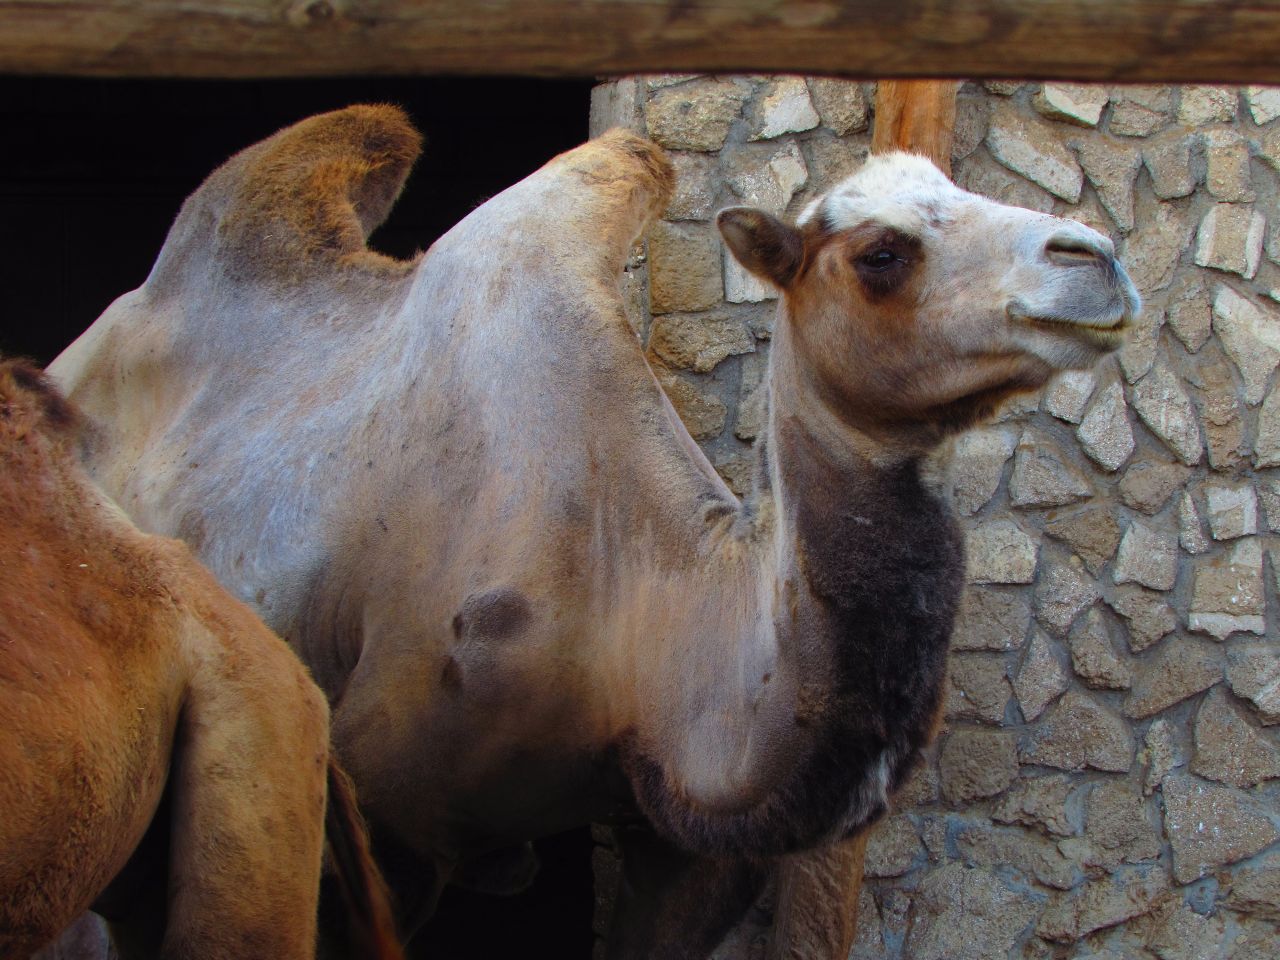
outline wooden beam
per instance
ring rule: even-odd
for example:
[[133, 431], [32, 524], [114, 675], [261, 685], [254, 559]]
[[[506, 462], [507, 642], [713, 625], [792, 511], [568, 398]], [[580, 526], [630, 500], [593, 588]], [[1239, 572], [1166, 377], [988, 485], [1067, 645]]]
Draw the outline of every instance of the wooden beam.
[[878, 82], [875, 106], [875, 122], [871, 150], [876, 153], [894, 150], [907, 150], [926, 155], [950, 177], [952, 148], [955, 127], [957, 82], [948, 80], [883, 81]]
[[504, 0], [0, 0], [0, 72], [110, 76], [231, 77], [408, 74], [589, 76], [643, 72], [793, 72], [871, 77], [988, 77], [1150, 82], [1280, 83], [1280, 0]]

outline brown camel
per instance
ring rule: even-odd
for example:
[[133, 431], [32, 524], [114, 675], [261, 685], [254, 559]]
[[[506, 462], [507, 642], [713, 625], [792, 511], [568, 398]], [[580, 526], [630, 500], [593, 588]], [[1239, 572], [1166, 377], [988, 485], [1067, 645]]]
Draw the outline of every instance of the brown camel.
[[0, 361], [0, 780], [0, 957], [25, 958], [47, 943], [97, 898], [123, 915], [121, 955], [208, 960], [314, 957], [327, 784], [334, 857], [365, 925], [360, 947], [381, 960], [399, 957], [349, 786], [328, 755], [328, 706], [301, 663], [245, 606], [227, 594], [181, 543], [143, 534], [89, 480], [78, 460], [79, 426], [76, 413], [36, 369], [21, 363]]
[[783, 292], [771, 360], [769, 422], [753, 495], [740, 502], [717, 476], [664, 397], [625, 318], [617, 277], [632, 243], [669, 198], [672, 170], [655, 145], [616, 131], [560, 157], [479, 208], [416, 260], [399, 263], [366, 249], [365, 238], [388, 211], [418, 150], [418, 136], [393, 107], [357, 107], [307, 120], [232, 158], [187, 201], [145, 285], [117, 301], [52, 367], [98, 428], [92, 471], [146, 529], [179, 536], [301, 653], [333, 703], [335, 746], [352, 773], [411, 930], [449, 880], [487, 889], [515, 887], [532, 872], [524, 841], [591, 820], [618, 823], [625, 869], [609, 954], [613, 957], [705, 957], [784, 857], [781, 955], [844, 956], [852, 925], [831, 907], [856, 894], [862, 830], [880, 816], [936, 724], [948, 635], [963, 578], [963, 543], [946, 507], [920, 480], [921, 457], [1014, 392], [1037, 387], [1059, 368], [1087, 366], [1117, 345], [1139, 301], [1105, 238], [1077, 224], [997, 204], [958, 189], [926, 161], [900, 153], [876, 160], [813, 206], [796, 228], [754, 209], [726, 210], [719, 223], [733, 255]]

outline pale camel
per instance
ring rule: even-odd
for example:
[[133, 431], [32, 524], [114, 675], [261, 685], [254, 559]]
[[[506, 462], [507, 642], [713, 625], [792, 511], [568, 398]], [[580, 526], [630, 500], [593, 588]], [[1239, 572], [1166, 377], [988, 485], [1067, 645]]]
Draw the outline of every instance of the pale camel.
[[656, 146], [617, 131], [561, 156], [475, 211], [419, 258], [399, 263], [365, 249], [365, 238], [392, 204], [419, 146], [415, 132], [394, 108], [361, 106], [307, 120], [232, 158], [186, 203], [145, 286], [121, 298], [52, 368], [99, 427], [92, 470], [145, 528], [180, 536], [303, 655], [333, 703], [335, 747], [351, 769], [411, 930], [449, 880], [490, 888], [516, 887], [530, 874], [524, 841], [591, 820], [619, 823], [626, 868], [610, 946], [611, 957], [705, 957], [750, 901], [779, 856], [787, 856], [779, 954], [844, 957], [852, 921], [815, 906], [855, 896], [863, 828], [879, 817], [934, 729], [952, 619], [963, 578], [963, 542], [946, 506], [920, 482], [921, 457], [1014, 392], [1039, 386], [1057, 369], [1087, 366], [1117, 345], [1139, 302], [1108, 241], [1083, 225], [997, 204], [958, 189], [924, 160], [900, 154], [876, 159], [812, 207], [796, 229], [758, 210], [727, 210], [719, 223], [734, 256], [782, 291], [769, 375], [770, 413], [754, 494], [742, 502], [721, 481], [666, 400], [626, 319], [617, 277], [631, 245], [668, 199], [673, 173]]
[[301, 663], [246, 607], [223, 590], [182, 543], [143, 534], [92, 484], [78, 460], [79, 424], [72, 408], [34, 367], [0, 361], [0, 736], [0, 957], [23, 959], [46, 944], [92, 903], [118, 917], [121, 955], [202, 960], [314, 957], [327, 786], [334, 857], [357, 910], [367, 956], [388, 960], [399, 957], [383, 893], [355, 812], [352, 790], [329, 756], [327, 704]]

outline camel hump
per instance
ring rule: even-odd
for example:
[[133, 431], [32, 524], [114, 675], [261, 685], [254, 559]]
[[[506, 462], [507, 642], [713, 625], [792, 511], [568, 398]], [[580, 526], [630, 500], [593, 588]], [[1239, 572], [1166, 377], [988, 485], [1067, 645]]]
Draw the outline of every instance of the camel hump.
[[21, 438], [33, 431], [39, 431], [53, 438], [69, 438], [77, 433], [81, 422], [78, 412], [64, 397], [48, 376], [28, 361], [15, 359], [0, 359], [0, 422], [14, 438]]
[[289, 284], [353, 258], [363, 266], [393, 268], [398, 262], [367, 250], [366, 239], [390, 212], [421, 149], [422, 139], [403, 110], [393, 105], [358, 105], [305, 119], [238, 153], [214, 172], [184, 204], [147, 285], [154, 287], [197, 265], [204, 255], [240, 280]]
[[601, 189], [603, 199], [640, 201], [638, 213], [647, 221], [659, 215], [668, 205], [675, 188], [676, 178], [673, 166], [662, 148], [641, 136], [622, 128], [614, 128], [581, 146], [562, 155], [559, 159], [584, 180]]

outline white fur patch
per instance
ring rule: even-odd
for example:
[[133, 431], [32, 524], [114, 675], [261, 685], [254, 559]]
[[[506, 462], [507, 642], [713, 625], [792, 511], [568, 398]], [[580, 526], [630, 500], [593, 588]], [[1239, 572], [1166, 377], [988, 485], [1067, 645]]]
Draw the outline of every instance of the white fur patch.
[[921, 233], [933, 217], [945, 216], [947, 209], [958, 201], [978, 198], [955, 186], [928, 158], [915, 154], [896, 152], [871, 157], [859, 171], [841, 182], [824, 196], [810, 204], [801, 215], [799, 223], [804, 224], [821, 215], [836, 230], [849, 229], [869, 220], [915, 235]]

